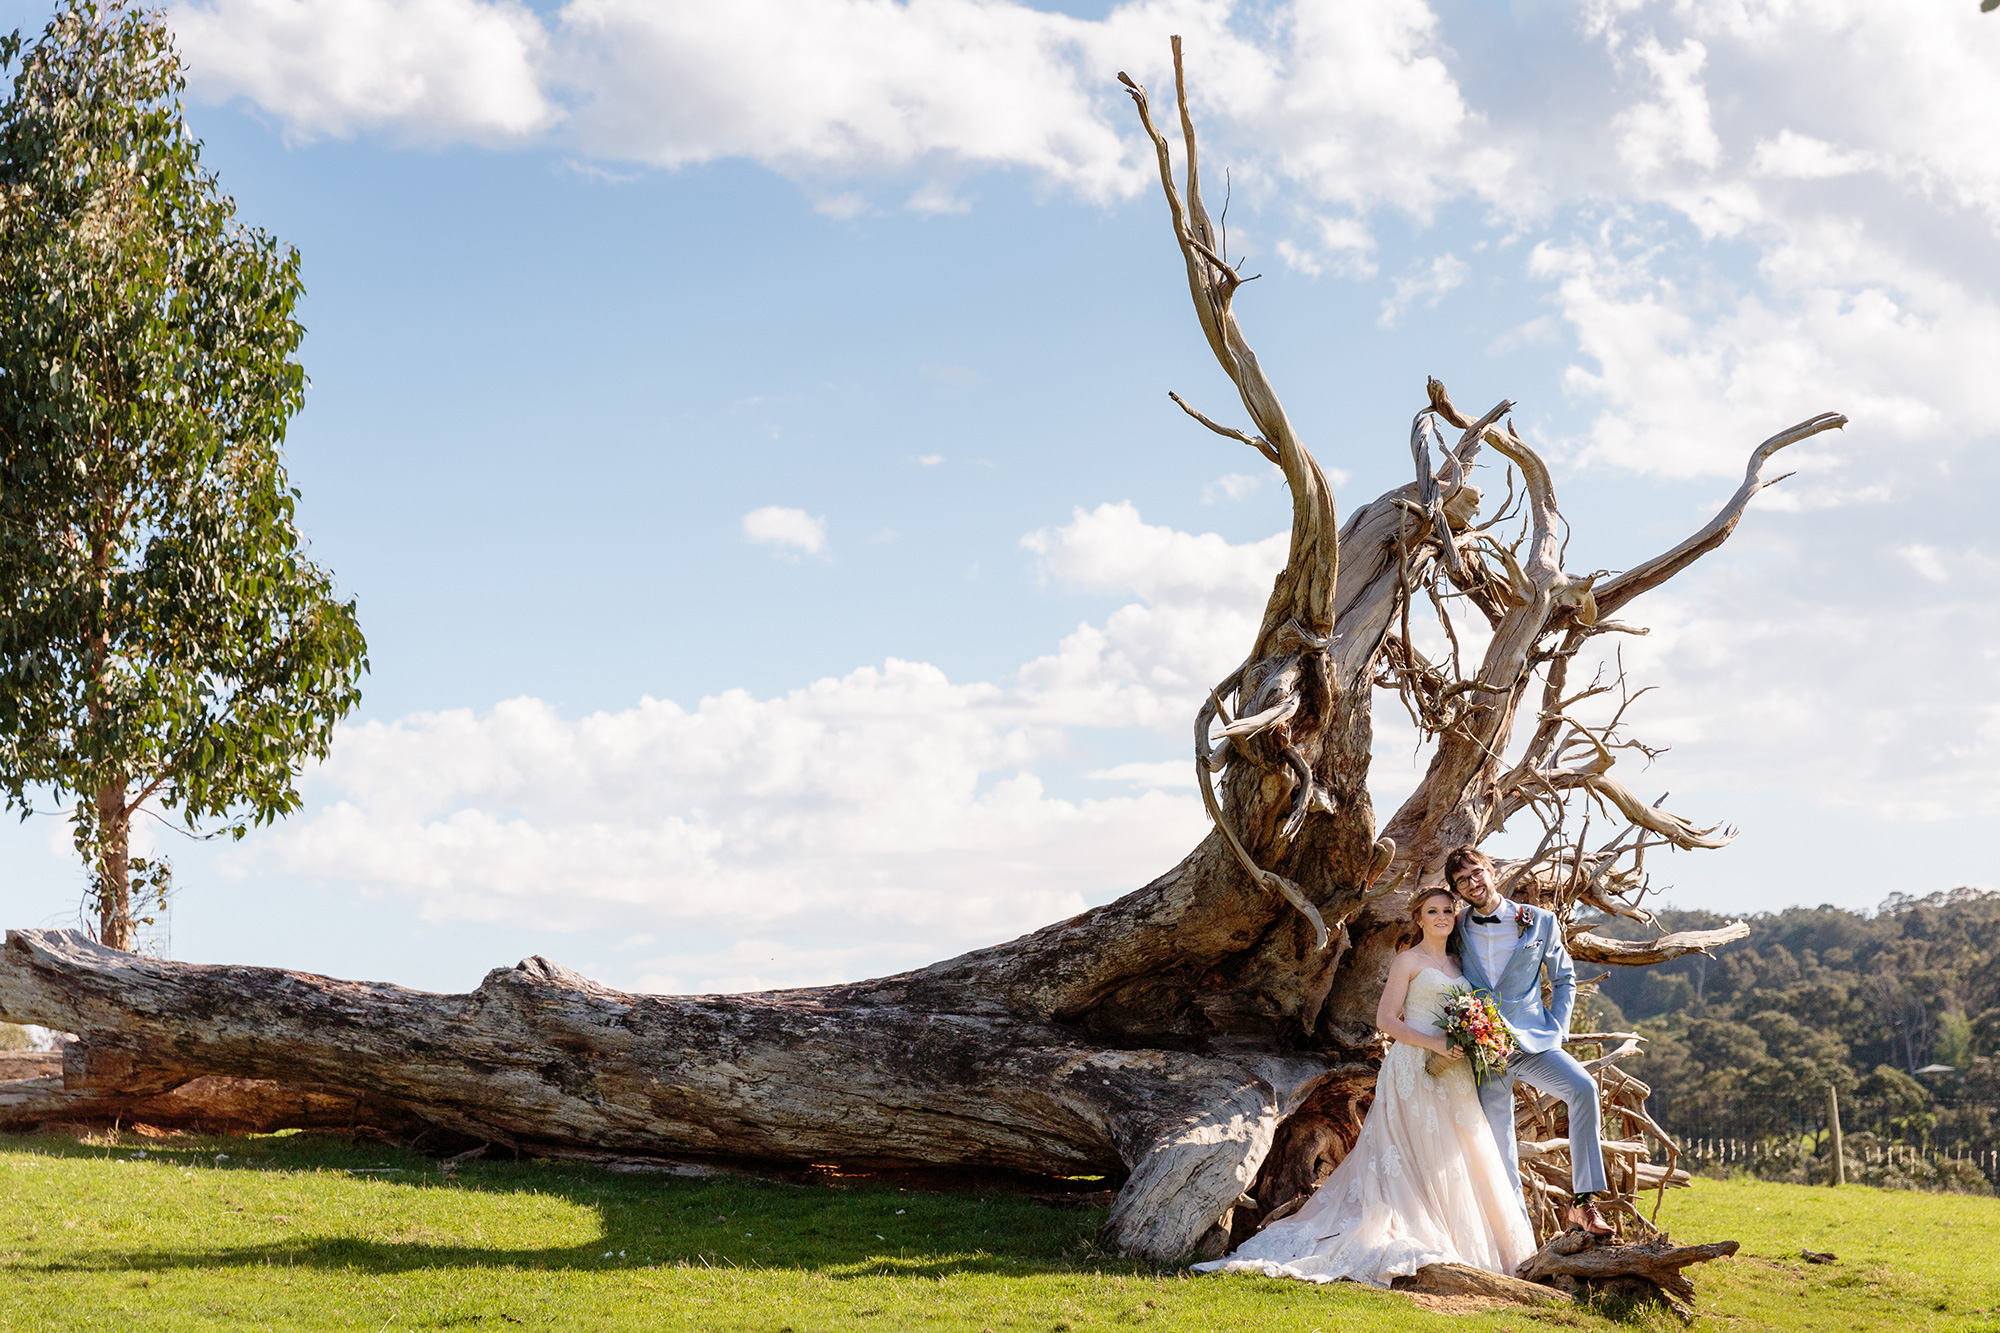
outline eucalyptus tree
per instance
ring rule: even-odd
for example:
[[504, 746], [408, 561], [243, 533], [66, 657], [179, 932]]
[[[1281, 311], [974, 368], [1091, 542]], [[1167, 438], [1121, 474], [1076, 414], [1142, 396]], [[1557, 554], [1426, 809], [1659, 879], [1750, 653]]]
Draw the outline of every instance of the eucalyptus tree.
[[8, 807], [28, 813], [39, 800], [71, 805], [101, 940], [120, 949], [132, 945], [134, 873], [161, 875], [129, 857], [133, 818], [151, 805], [177, 814], [190, 830], [242, 832], [295, 809], [300, 763], [325, 754], [334, 724], [356, 704], [367, 651], [352, 602], [338, 599], [330, 574], [307, 558], [280, 446], [303, 397], [300, 256], [267, 233], [241, 223], [182, 118], [183, 70], [161, 16], [124, 5], [68, 0], [37, 39], [0, 38], [0, 69], [13, 80], [0, 115], [0, 780]]

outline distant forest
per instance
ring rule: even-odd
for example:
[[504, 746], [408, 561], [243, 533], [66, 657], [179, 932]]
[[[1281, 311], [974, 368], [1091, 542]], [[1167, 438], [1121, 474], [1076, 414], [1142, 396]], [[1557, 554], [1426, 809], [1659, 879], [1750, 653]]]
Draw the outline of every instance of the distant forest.
[[[1990, 1160], [2000, 1141], [2000, 893], [1961, 887], [1919, 898], [1896, 893], [1871, 914], [1825, 906], [1751, 916], [1749, 938], [1717, 950], [1716, 958], [1688, 957], [1650, 968], [1612, 968], [1586, 1003], [1594, 1023], [1643, 1032], [1649, 1039], [1645, 1059], [1627, 1067], [1652, 1087], [1648, 1111], [1676, 1137], [1747, 1139], [1775, 1152], [1784, 1145], [1823, 1153], [1829, 1083], [1838, 1087], [1849, 1156], [1897, 1143]], [[1720, 926], [1730, 919], [1707, 912], [1661, 911], [1660, 922], [1670, 931]], [[1597, 926], [1602, 933], [1641, 939], [1653, 932], [1623, 920]]]

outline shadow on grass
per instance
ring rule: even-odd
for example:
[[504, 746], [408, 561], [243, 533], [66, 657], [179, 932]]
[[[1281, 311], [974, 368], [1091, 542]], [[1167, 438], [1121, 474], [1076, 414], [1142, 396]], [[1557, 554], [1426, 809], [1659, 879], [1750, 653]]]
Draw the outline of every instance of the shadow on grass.
[[454, 1171], [409, 1150], [303, 1135], [141, 1140], [130, 1135], [85, 1138], [0, 1136], [0, 1149], [55, 1158], [138, 1162], [197, 1171], [204, 1177], [250, 1175], [328, 1176], [375, 1181], [389, 1189], [462, 1196], [469, 1207], [498, 1196], [533, 1195], [596, 1212], [600, 1234], [588, 1242], [544, 1247], [500, 1247], [320, 1234], [297, 1234], [232, 1246], [181, 1245], [78, 1251], [44, 1265], [13, 1264], [14, 1270], [151, 1272], [254, 1266], [300, 1266], [390, 1274], [421, 1269], [481, 1268], [614, 1273], [654, 1267], [808, 1271], [835, 1280], [880, 1276], [938, 1278], [962, 1274], [1018, 1276], [1070, 1272], [1158, 1273], [1154, 1267], [1104, 1254], [1094, 1243], [1104, 1210], [1052, 1206], [1011, 1192], [942, 1193], [871, 1184], [831, 1187], [722, 1176], [689, 1179], [655, 1173], [617, 1173], [577, 1163], [466, 1161]]

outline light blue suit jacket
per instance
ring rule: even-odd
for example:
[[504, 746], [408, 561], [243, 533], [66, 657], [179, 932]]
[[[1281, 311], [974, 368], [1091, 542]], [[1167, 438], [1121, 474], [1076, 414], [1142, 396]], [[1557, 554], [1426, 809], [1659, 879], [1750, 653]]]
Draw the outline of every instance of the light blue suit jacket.
[[[1476, 991], [1492, 994], [1522, 1053], [1533, 1053], [1559, 1050], [1568, 1031], [1575, 998], [1574, 967], [1564, 945], [1558, 918], [1546, 909], [1503, 901], [1498, 911], [1511, 922], [1521, 910], [1532, 915], [1527, 931], [1517, 933], [1514, 950], [1497, 978], [1487, 977], [1465, 928], [1470, 914], [1461, 917], [1456, 933], [1464, 975]], [[1552, 984], [1552, 1004], [1543, 1005], [1540, 982], [1544, 963]]]

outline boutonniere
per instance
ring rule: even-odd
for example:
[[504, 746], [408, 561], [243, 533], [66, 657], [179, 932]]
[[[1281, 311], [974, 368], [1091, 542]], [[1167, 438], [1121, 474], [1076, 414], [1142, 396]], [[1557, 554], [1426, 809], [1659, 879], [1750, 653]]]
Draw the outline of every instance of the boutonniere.
[[1517, 940], [1526, 934], [1534, 923], [1533, 910], [1526, 904], [1519, 904], [1516, 910], [1515, 916], [1517, 927]]

